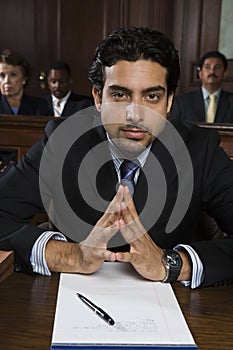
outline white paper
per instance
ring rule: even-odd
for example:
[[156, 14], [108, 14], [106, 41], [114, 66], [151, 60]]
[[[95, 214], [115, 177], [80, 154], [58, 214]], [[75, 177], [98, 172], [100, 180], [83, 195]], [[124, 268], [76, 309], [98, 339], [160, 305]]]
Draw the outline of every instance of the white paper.
[[[173, 291], [170, 284], [165, 284], [158, 282], [151, 282], [141, 277], [129, 264], [121, 263], [115, 263], [105, 262], [99, 271], [91, 275], [69, 274], [61, 274], [58, 295], [53, 334], [52, 340], [52, 344], [87, 344], [106, 345], [110, 344], [115, 345], [119, 344], [146, 345], [166, 344], [173, 345], [182, 344], [196, 348], [196, 346], [180, 309]], [[113, 326], [109, 325], [97, 315], [79, 299], [76, 293], [81, 293], [95, 304], [100, 307], [105, 311], [114, 319], [115, 323]]]

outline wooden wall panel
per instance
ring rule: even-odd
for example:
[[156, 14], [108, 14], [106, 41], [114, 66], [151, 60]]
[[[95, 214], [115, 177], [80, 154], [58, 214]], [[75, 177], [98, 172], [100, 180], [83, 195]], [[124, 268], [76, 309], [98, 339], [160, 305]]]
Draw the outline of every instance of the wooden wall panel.
[[[76, 92], [90, 95], [91, 87], [87, 75], [96, 47], [100, 40], [113, 30], [120, 27], [137, 26], [148, 26], [153, 27], [163, 32], [174, 41], [180, 53], [182, 69], [181, 81], [178, 92], [191, 91], [199, 86], [195, 69], [201, 55], [208, 50], [217, 49], [218, 45], [218, 38], [221, 0], [97, 0], [0, 0], [0, 11], [1, 15], [0, 28], [0, 48], [10, 47], [17, 50], [27, 57], [32, 66], [33, 72], [31, 83], [28, 88], [33, 95], [44, 95], [48, 90], [41, 90], [38, 78], [41, 71], [47, 71], [52, 61], [59, 59], [66, 60], [71, 66], [73, 73], [73, 85]], [[230, 75], [224, 85], [228, 90], [233, 91], [233, 62], [230, 60]]]
[[88, 69], [92, 61], [95, 49], [101, 39], [114, 30], [120, 27], [143, 26], [151, 26], [171, 33], [172, 27], [172, 21], [169, 19], [172, 15], [172, 11], [169, 11], [170, 17], [166, 16], [168, 5], [174, 3], [170, 0], [123, 0], [113, 1], [109, 0], [91, 1], [82, 2], [82, 7], [79, 1], [67, 1], [63, 2], [60, 0], [60, 16], [61, 20], [60, 27], [60, 48], [59, 57], [68, 61], [71, 65], [73, 73], [73, 79], [74, 85], [78, 91], [89, 95], [91, 92], [91, 86], [87, 79]]
[[[221, 9], [221, 0], [198, 0], [194, 1], [190, 0], [176, 0], [177, 5], [174, 10], [174, 34], [173, 39], [179, 51], [181, 60], [181, 77], [179, 86], [177, 93], [192, 91], [200, 86], [200, 82], [197, 77], [196, 70], [200, 58], [205, 52], [213, 50], [218, 50], [219, 38], [219, 32]], [[232, 60], [229, 60], [229, 76], [224, 82], [223, 87], [229, 91], [233, 91], [233, 64]]]
[[32, 70], [32, 74], [28, 90], [32, 94], [41, 95], [45, 93], [40, 87], [38, 78], [40, 71], [44, 70], [47, 65], [57, 57], [57, 29], [58, 25], [57, 20], [57, 0], [0, 0], [0, 7], [1, 18], [0, 25], [0, 49], [8, 48], [16, 50], [24, 56], [28, 60], [31, 65]]

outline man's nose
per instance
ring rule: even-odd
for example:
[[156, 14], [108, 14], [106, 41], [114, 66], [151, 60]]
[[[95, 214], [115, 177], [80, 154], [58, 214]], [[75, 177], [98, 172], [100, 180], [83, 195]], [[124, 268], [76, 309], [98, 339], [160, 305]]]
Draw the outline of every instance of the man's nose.
[[10, 76], [9, 75], [5, 75], [3, 82], [5, 83], [9, 83], [10, 81]]
[[215, 72], [215, 66], [210, 66], [210, 72], [211, 74]]
[[57, 80], [54, 84], [54, 86], [56, 89], [60, 87], [60, 82], [58, 81]]
[[133, 103], [130, 103], [126, 108], [126, 119], [127, 121], [131, 121], [135, 124], [143, 120], [143, 115], [144, 115], [143, 111], [143, 107], [137, 104]]

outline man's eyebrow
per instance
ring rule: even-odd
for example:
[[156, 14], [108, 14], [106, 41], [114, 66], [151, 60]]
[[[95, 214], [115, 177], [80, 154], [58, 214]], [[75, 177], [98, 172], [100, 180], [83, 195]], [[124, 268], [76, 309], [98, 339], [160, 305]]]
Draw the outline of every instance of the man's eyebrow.
[[113, 91], [118, 91], [116, 90], [121, 91], [127, 93], [132, 93], [132, 90], [127, 88], [123, 86], [117, 85], [113, 84], [115, 85], [112, 85], [108, 86], [109, 89]]
[[157, 91], [161, 91], [161, 89], [164, 93], [166, 91], [164, 87], [160, 85], [156, 86], [155, 86], [147, 88], [142, 90], [143, 93], [148, 93]]
[[[133, 92], [132, 90], [127, 88], [123, 86], [117, 85], [113, 84], [115, 85], [110, 85], [108, 88], [113, 91], [117, 91], [115, 90], [121, 91], [127, 93], [128, 93], [128, 94]], [[161, 90], [165, 92], [166, 91], [164, 87], [160, 85], [156, 85], [158, 86], [154, 86], [146, 88], [142, 90], [142, 93], [148, 93], [157, 91], [161, 91]]]

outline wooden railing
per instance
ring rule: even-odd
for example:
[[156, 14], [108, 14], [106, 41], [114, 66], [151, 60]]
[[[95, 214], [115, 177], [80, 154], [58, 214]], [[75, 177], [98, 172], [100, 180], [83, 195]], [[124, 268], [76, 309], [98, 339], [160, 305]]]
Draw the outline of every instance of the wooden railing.
[[4, 115], [0, 115], [0, 149], [9, 149], [16, 150], [18, 155], [18, 160], [23, 156], [30, 147], [44, 135], [44, 130], [46, 123], [53, 117], [43, 116], [39, 116]]
[[[54, 117], [42, 116], [28, 116], [0, 115], [0, 149], [16, 149], [18, 152], [18, 159], [20, 159], [25, 152], [37, 141], [38, 141], [40, 137], [44, 135], [44, 129], [48, 121]], [[222, 124], [196, 123], [200, 126], [203, 127], [217, 130], [221, 138], [221, 145], [230, 156], [233, 160], [233, 124]]]
[[222, 124], [212, 123], [214, 124], [206, 123], [197, 123], [199, 126], [216, 130], [219, 134], [221, 138], [221, 146], [231, 158], [232, 160], [233, 158], [233, 124]]

